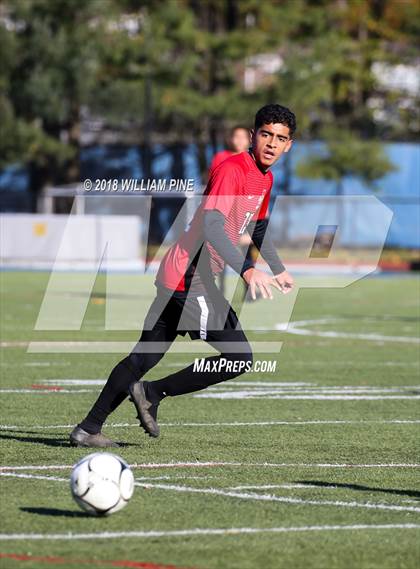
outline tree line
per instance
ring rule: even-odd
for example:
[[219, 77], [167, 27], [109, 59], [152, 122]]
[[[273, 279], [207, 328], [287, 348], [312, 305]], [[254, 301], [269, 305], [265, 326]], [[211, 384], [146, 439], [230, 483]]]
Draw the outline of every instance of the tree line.
[[173, 156], [173, 177], [182, 177], [185, 144], [194, 143], [203, 180], [208, 167], [205, 148], [210, 144], [215, 151], [226, 128], [238, 123], [250, 127], [255, 110], [268, 102], [278, 102], [293, 109], [298, 118], [299, 140], [325, 140], [323, 151], [298, 164], [298, 175], [336, 180], [338, 186], [343, 175], [353, 174], [371, 183], [393, 168], [384, 155], [381, 143], [385, 140], [414, 140], [419, 124], [415, 113], [416, 95], [400, 85], [386, 84], [383, 79], [397, 66], [413, 67], [417, 54], [415, 40], [420, 28], [419, 4], [414, 0], [5, 0], [0, 4], [0, 44], [2, 55], [0, 70], [0, 168], [17, 162], [27, 166], [33, 198], [46, 184], [71, 182], [80, 180], [80, 148], [83, 140], [138, 145], [144, 176], [152, 178], [157, 141], [170, 150]]

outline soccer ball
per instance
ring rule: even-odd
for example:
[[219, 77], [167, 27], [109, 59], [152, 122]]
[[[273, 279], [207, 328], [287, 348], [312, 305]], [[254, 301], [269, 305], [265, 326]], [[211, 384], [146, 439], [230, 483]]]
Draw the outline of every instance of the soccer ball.
[[98, 452], [87, 456], [80, 460], [74, 467], [71, 474], [70, 482], [72, 495], [77, 504], [88, 513], [97, 516], [103, 516], [112, 514], [122, 509], [132, 497], [134, 489], [134, 479], [133, 474], [126, 462], [114, 454]]

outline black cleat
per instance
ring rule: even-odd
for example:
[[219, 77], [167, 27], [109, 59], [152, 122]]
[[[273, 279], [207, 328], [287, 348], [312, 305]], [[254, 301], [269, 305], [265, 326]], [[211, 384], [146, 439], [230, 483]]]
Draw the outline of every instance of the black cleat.
[[115, 447], [119, 447], [119, 444], [106, 437], [100, 432], [96, 434], [91, 434], [87, 432], [78, 426], [77, 425], [70, 434], [70, 443], [72, 446], [83, 447], [94, 447], [98, 448]]
[[158, 437], [161, 432], [157, 423], [157, 411], [159, 403], [153, 402], [148, 399], [147, 392], [147, 382], [141, 380], [131, 383], [128, 389], [130, 395], [130, 399], [135, 405], [137, 412], [137, 416], [144, 431], [152, 437]]

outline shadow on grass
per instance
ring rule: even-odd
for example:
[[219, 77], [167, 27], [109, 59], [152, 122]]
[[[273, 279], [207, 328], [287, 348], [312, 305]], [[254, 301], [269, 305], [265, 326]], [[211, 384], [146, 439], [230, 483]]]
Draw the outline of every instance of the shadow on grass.
[[[24, 431], [14, 434], [13, 435], [10, 431], [6, 434], [4, 433], [0, 433], [0, 439], [10, 440], [14, 440], [19, 442], [40, 444], [53, 447], [76, 448], [71, 446], [69, 440], [67, 436], [60, 438], [50, 438], [43, 436], [27, 436]], [[141, 444], [133, 443], [126, 443], [118, 442], [120, 448], [141, 446]], [[31, 433], [34, 431], [29, 431], [27, 432]]]
[[61, 517], [80, 517], [87, 518], [92, 516], [86, 513], [79, 511], [67, 510], [63, 510], [54, 508], [36, 507], [20, 507], [20, 511], [27, 513], [46, 516]]
[[320, 481], [308, 480], [302, 481], [295, 481], [300, 484], [330, 488], [347, 489], [365, 492], [378, 492], [411, 497], [413, 498], [420, 499], [420, 491], [410, 490], [393, 489], [385, 488], [373, 487], [356, 484], [348, 483], [340, 483]]
[[49, 438], [42, 436], [34, 437], [36, 436], [27, 436], [20, 434], [6, 434], [0, 433], [0, 439], [13, 440], [20, 442], [41, 444], [54, 447], [70, 447], [70, 443], [68, 437], [64, 438]]

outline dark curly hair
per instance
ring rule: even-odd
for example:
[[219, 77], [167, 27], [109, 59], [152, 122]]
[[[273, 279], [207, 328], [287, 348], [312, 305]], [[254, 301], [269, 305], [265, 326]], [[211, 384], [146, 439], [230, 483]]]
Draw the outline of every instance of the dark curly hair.
[[288, 127], [291, 138], [296, 129], [296, 118], [294, 113], [287, 108], [278, 104], [268, 104], [258, 110], [255, 116], [255, 132], [264, 124], [280, 123]]

